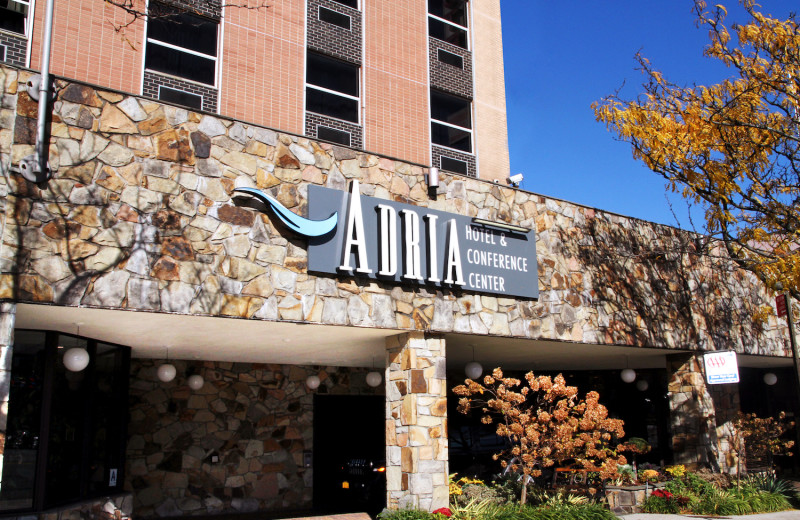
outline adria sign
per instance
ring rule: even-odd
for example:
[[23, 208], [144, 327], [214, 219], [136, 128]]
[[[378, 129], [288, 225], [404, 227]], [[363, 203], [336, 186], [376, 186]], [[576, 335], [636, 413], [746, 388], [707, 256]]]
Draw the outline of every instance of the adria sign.
[[486, 293], [512, 297], [538, 298], [537, 264], [534, 233], [503, 229], [474, 223], [471, 217], [360, 195], [357, 181], [353, 181], [350, 193], [312, 185], [308, 186], [309, 220], [323, 222], [338, 214], [337, 226], [328, 234], [309, 238], [308, 265], [309, 271], [369, 278], [389, 282]]

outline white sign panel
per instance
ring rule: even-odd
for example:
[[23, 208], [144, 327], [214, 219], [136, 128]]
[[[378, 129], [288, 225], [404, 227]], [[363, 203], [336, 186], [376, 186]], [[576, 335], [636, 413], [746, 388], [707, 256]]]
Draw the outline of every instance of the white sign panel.
[[707, 384], [739, 383], [739, 378], [738, 367], [736, 355], [735, 351], [723, 351], [721, 352], [710, 352], [704, 354], [704, 359]]

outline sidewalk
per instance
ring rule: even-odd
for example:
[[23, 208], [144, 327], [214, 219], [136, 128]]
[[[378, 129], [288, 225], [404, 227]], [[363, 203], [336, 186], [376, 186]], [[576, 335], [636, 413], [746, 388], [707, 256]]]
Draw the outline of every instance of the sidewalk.
[[782, 511], [781, 512], [746, 515], [726, 516], [715, 516], [692, 514], [681, 515], [665, 514], [649, 514], [641, 513], [635, 514], [619, 515], [618, 518], [625, 520], [678, 520], [697, 519], [720, 520], [735, 519], [758, 520], [800, 520], [800, 510]]

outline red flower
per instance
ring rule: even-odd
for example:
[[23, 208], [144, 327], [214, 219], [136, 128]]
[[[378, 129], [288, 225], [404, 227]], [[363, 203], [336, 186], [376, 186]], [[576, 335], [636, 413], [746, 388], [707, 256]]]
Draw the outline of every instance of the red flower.
[[446, 517], [450, 517], [452, 516], [452, 512], [449, 508], [443, 507], [433, 511], [433, 514], [441, 514], [445, 516]]
[[668, 500], [673, 498], [673, 494], [668, 491], [660, 489], [655, 489], [657, 490], [653, 491], [653, 496], [657, 497], [661, 497], [666, 499]]

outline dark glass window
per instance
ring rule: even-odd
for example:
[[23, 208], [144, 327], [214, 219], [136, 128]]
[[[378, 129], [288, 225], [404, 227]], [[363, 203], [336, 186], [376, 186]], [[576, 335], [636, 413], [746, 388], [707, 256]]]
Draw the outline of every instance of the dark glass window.
[[307, 83], [353, 96], [359, 96], [359, 82], [358, 66], [312, 52], [308, 52], [307, 71]]
[[317, 137], [320, 139], [340, 144], [349, 147], [351, 144], [351, 134], [348, 132], [326, 127], [322, 126], [317, 126]]
[[161, 100], [200, 110], [202, 110], [202, 96], [174, 89], [162, 86], [160, 86], [158, 98]]
[[211, 85], [215, 84], [215, 66], [216, 68], [218, 22], [189, 13], [177, 11], [162, 4], [154, 2], [150, 8], [150, 17], [148, 21], [145, 66], [148, 69]]
[[429, 13], [467, 28], [467, 21], [466, 0], [428, 0]]
[[441, 169], [444, 170], [460, 174], [467, 175], [468, 173], [467, 163], [464, 161], [454, 159], [446, 157], [441, 157]]
[[351, 17], [332, 10], [319, 6], [318, 15], [320, 20], [340, 27], [349, 30], [351, 29]]
[[358, 8], [358, 0], [333, 0], [336, 2], [353, 8], [356, 9]]
[[458, 68], [463, 69], [463, 58], [456, 54], [446, 51], [442, 49], [438, 49], [438, 60], [442, 62]]
[[13, 0], [0, 0], [0, 29], [25, 35], [26, 31], [26, 25], [28, 10], [28, 2], [20, 2]]
[[357, 123], [358, 121], [358, 101], [353, 99], [343, 97], [332, 93], [326, 92], [309, 87], [306, 94], [306, 108], [308, 111], [324, 115]]
[[0, 61], [5, 61], [6, 59], [6, 53], [7, 47], [4, 45], [0, 45]]
[[432, 142], [437, 145], [443, 146], [460, 150], [471, 153], [472, 149], [471, 144], [471, 133], [467, 131], [462, 130], [452, 127], [432, 122], [431, 128], [432, 136]]
[[[41, 510], [61, 505], [117, 493], [123, 489], [127, 415], [130, 349], [60, 333], [16, 330], [12, 361], [6, 436], [0, 492], [0, 512]], [[63, 364], [64, 353], [75, 347], [86, 349], [90, 359], [88, 367], [79, 372], [69, 372]]]
[[457, 27], [439, 20], [429, 17], [429, 35], [435, 38], [463, 48], [468, 48], [467, 39], [467, 34], [466, 30]]
[[469, 100], [434, 90], [431, 90], [431, 118], [437, 120], [465, 128], [471, 129], [471, 108]]

